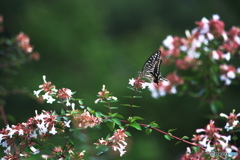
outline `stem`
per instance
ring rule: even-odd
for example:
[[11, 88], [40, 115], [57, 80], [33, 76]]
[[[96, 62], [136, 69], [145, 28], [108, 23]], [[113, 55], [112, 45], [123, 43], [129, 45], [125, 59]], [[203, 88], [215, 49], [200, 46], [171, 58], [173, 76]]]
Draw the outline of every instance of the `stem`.
[[[141, 124], [139, 123], [140, 126], [142, 126], [150, 128], [158, 132], [162, 133], [166, 135], [168, 135], [173, 138], [185, 143], [190, 144], [190, 145], [199, 147], [204, 150], [205, 150], [205, 148], [200, 146], [199, 145], [185, 140], [180, 138], [168, 133], [157, 128], [153, 127], [150, 126], [145, 124]], [[130, 122], [123, 120], [121, 120], [121, 121], [121, 122], [128, 123]]]
[[1, 104], [0, 106], [0, 109], [1, 115], [5, 125], [9, 124], [8, 123], [8, 121], [5, 113], [4, 108]]

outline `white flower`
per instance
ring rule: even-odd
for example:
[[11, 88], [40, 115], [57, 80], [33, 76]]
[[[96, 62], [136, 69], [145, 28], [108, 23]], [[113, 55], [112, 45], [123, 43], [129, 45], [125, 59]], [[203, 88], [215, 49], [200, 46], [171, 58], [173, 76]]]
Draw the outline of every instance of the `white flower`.
[[34, 154], [38, 154], [40, 151], [34, 147], [32, 146], [31, 145], [30, 149], [33, 153]]
[[67, 121], [64, 121], [64, 123], [66, 126], [66, 127], [70, 128], [70, 126], [71, 120]]
[[230, 52], [226, 52], [228, 53], [223, 54], [223, 58], [225, 58], [228, 62], [230, 60], [231, 56]]
[[0, 144], [2, 140], [6, 138], [3, 138], [7, 135], [0, 134]]
[[72, 110], [75, 110], [75, 103], [72, 103], [71, 108], [72, 106]]
[[132, 86], [134, 86], [135, 80], [134, 78], [130, 79], [129, 80], [129, 84]]
[[142, 89], [146, 89], [145, 88], [150, 86], [150, 83], [146, 82], [145, 83], [141, 83], [142, 87]]
[[207, 145], [207, 147], [205, 151], [205, 152], [209, 152], [214, 151], [212, 150], [216, 147], [211, 147], [210, 144], [210, 140]]
[[164, 88], [160, 87], [158, 91], [159, 91], [159, 95], [161, 96], [165, 96], [166, 94], [166, 90], [165, 92]]
[[208, 140], [206, 136], [202, 141], [199, 141], [199, 145], [200, 144], [205, 147], [207, 146], [207, 142]]
[[36, 97], [39, 97], [39, 93], [43, 90], [41, 88], [40, 90], [34, 91], [33, 92]]
[[215, 14], [212, 16], [213, 20], [219, 20], [220, 18], [221, 17], [217, 14]]
[[56, 129], [53, 123], [53, 126], [50, 132], [48, 132], [54, 135], [57, 133]]
[[224, 113], [220, 113], [220, 116], [223, 117], [228, 118], [228, 116]]
[[201, 129], [196, 129], [196, 133], [205, 132], [205, 129], [199, 128]]
[[176, 94], [177, 93], [176, 86], [172, 86], [171, 91], [172, 94]]
[[219, 57], [218, 53], [214, 50], [212, 53], [212, 58], [218, 60], [219, 60]]
[[237, 68], [237, 73], [240, 73], [240, 67]]
[[22, 129], [18, 130], [19, 135], [24, 135], [24, 133]]
[[169, 34], [165, 40], [163, 40], [163, 44], [169, 49], [170, 49], [170, 50], [174, 48], [173, 43], [173, 37], [170, 35]]
[[234, 79], [236, 76], [234, 72], [232, 71], [231, 71], [227, 72], [228, 79], [229, 78]]
[[221, 145], [223, 150], [224, 149], [227, 147], [228, 143], [229, 142], [225, 142], [221, 140], [218, 140], [218, 141]]
[[157, 98], [159, 97], [158, 92], [156, 88], [152, 82], [148, 87], [150, 92], [151, 92], [151, 96], [156, 99]]
[[200, 32], [202, 34], [208, 33], [209, 31], [209, 27], [210, 29], [209, 24], [209, 20], [207, 18], [203, 17], [201, 21], [203, 24], [203, 26]]
[[211, 33], [207, 33], [207, 36], [209, 40], [213, 40], [214, 38], [214, 37]]

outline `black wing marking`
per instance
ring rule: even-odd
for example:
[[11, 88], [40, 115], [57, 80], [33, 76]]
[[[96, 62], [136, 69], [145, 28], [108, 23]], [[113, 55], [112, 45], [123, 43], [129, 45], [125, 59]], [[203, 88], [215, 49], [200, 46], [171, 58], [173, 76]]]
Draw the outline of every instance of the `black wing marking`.
[[152, 82], [157, 83], [157, 85], [159, 80], [163, 80], [167, 81], [167, 79], [163, 78], [161, 75], [160, 71], [160, 67], [162, 62], [161, 57], [161, 52], [159, 49], [158, 51], [153, 53], [148, 59], [145, 63], [143, 67], [141, 72], [139, 74], [140, 77], [145, 78], [151, 81]]

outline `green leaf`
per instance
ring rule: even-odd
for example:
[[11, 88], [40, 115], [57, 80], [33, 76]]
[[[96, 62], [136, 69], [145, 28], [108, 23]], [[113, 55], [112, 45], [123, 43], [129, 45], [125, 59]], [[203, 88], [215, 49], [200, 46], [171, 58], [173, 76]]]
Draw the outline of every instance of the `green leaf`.
[[171, 136], [169, 135], [164, 135], [165, 138], [170, 141], [171, 140]]
[[138, 116], [134, 116], [133, 118], [132, 116], [132, 119], [137, 120], [144, 120], [144, 119]]
[[95, 115], [98, 117], [101, 117], [105, 115], [98, 111], [96, 113], [95, 111]]
[[179, 144], [180, 143], [182, 142], [180, 141], [179, 141], [175, 143], [175, 146]]
[[152, 131], [152, 129], [151, 128], [147, 128], [145, 131], [145, 132], [148, 136]]
[[213, 102], [212, 104], [211, 102], [210, 107], [213, 113], [217, 114], [217, 107]]
[[140, 106], [134, 105], [130, 106], [133, 107], [140, 108]]
[[115, 122], [107, 122], [107, 124], [110, 130], [113, 131], [115, 126]]
[[177, 128], [175, 129], [169, 129], [168, 132], [169, 133], [174, 131], [178, 129]]
[[97, 155], [100, 155], [109, 150], [109, 147], [105, 145], [97, 145], [96, 147], [98, 152]]
[[61, 115], [65, 115], [66, 114], [65, 110], [61, 109]]
[[122, 97], [128, 98], [132, 98], [132, 96], [124, 96]]
[[131, 136], [132, 136], [130, 132], [126, 131], [125, 134], [130, 137]]
[[238, 138], [236, 135], [232, 137], [232, 140], [237, 140]]
[[130, 126], [138, 130], [142, 130], [141, 127], [137, 122], [133, 121], [134, 122], [130, 123]]
[[180, 138], [184, 140], [188, 139], [190, 138], [186, 136], [182, 136], [184, 137]]
[[109, 108], [113, 110], [114, 109], [118, 109], [118, 107], [111, 107]]
[[135, 89], [131, 87], [126, 87], [129, 89], [135, 91]]
[[117, 118], [112, 118], [112, 119], [117, 125], [121, 125], [121, 121]]
[[142, 96], [134, 96], [131, 98], [142, 98]]
[[109, 113], [108, 112], [109, 116], [114, 117], [119, 113]]
[[129, 104], [120, 104], [123, 106], [132, 106]]
[[156, 122], [155, 124], [155, 121], [154, 121], [149, 124], [150, 126], [155, 128], [159, 128], [159, 126]]

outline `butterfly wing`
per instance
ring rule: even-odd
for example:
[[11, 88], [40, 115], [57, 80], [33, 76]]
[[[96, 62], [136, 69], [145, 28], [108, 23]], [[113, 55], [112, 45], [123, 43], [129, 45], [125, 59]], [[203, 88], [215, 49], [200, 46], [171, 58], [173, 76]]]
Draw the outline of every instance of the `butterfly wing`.
[[163, 78], [161, 75], [160, 71], [160, 67], [162, 62], [161, 57], [161, 52], [159, 49], [158, 51], [152, 54], [145, 63], [142, 69], [142, 70], [139, 74], [140, 77], [145, 78], [151, 81], [152, 82], [159, 84], [158, 83], [159, 80], [163, 80], [167, 81], [167, 79]]
[[159, 63], [160, 57], [160, 53], [161, 53], [158, 49], [158, 51], [153, 53], [148, 59], [145, 63], [143, 67], [141, 72], [139, 74], [140, 77], [150, 79], [148, 80], [152, 81], [154, 77], [154, 73], [156, 72], [156, 67]]

